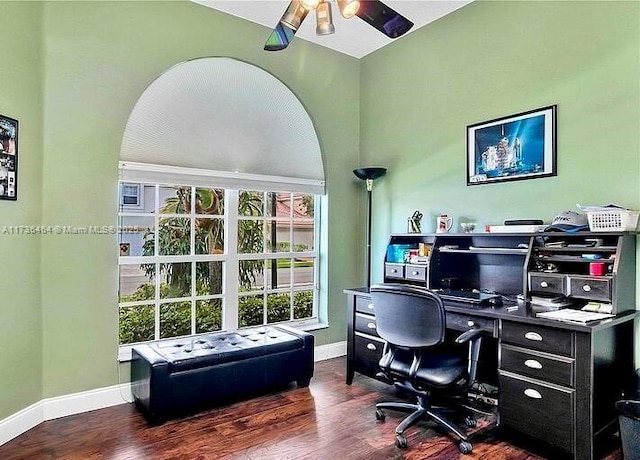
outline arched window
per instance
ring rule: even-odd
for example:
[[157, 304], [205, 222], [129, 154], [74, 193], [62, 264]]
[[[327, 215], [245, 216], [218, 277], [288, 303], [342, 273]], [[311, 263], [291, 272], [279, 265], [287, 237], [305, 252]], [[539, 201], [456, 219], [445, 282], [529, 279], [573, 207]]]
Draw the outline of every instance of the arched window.
[[120, 158], [120, 271], [119, 312], [121, 345], [165, 338], [275, 322], [312, 323], [317, 321], [318, 273], [319, 195], [324, 194], [324, 173], [319, 144], [311, 119], [297, 97], [278, 79], [255, 66], [229, 58], [203, 58], [177, 64], [149, 85], [136, 104], [125, 127]]

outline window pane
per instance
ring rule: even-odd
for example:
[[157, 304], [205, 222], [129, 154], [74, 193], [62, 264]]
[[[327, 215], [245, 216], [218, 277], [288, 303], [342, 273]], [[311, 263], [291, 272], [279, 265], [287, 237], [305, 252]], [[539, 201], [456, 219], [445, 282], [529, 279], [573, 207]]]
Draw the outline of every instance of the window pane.
[[186, 255], [190, 254], [190, 244], [191, 226], [189, 218], [165, 218], [160, 220], [158, 232], [159, 238], [159, 255]]
[[290, 221], [267, 221], [266, 226], [267, 252], [288, 252], [291, 250], [290, 237], [290, 227], [291, 229]]
[[244, 191], [240, 191], [239, 193], [238, 214], [242, 216], [263, 216], [264, 192]]
[[191, 187], [181, 187], [161, 186], [159, 189], [159, 212], [162, 214], [191, 214]]
[[222, 294], [223, 278], [223, 268], [222, 261], [210, 261], [208, 262], [196, 262], [196, 269], [197, 282], [196, 287], [196, 295], [200, 296]]
[[294, 286], [304, 286], [308, 285], [312, 287], [314, 279], [314, 264], [315, 260], [312, 258], [295, 258], [294, 261], [293, 275], [294, 281]]
[[160, 269], [162, 276], [160, 287], [160, 299], [173, 298], [177, 298], [191, 296], [191, 265], [190, 261], [185, 263], [173, 263], [161, 264]]
[[265, 271], [267, 282], [267, 287], [272, 289], [290, 287], [291, 283], [291, 259], [276, 259], [266, 261], [266, 266]]
[[289, 293], [280, 293], [276, 294], [268, 294], [267, 299], [267, 323], [272, 323], [276, 322], [289, 321], [291, 318], [291, 309], [290, 304], [291, 298]]
[[295, 252], [310, 251], [314, 250], [314, 220], [294, 220], [293, 225], [293, 246], [292, 250]]
[[120, 225], [118, 237], [120, 247], [119, 252], [120, 256], [154, 256], [154, 217], [150, 216], [145, 217], [143, 216], [122, 216], [119, 221]]
[[155, 264], [128, 264], [119, 266], [119, 302], [130, 302], [147, 300], [151, 300], [155, 299]]
[[264, 271], [265, 261], [261, 260], [241, 260], [239, 263], [239, 271], [238, 275], [239, 285], [239, 291], [262, 290], [264, 286]]
[[301, 291], [294, 293], [294, 319], [301, 319], [308, 318], [312, 317], [313, 313], [313, 291]]
[[197, 218], [195, 221], [195, 254], [224, 254], [224, 220], [219, 218]]
[[160, 338], [164, 338], [180, 336], [191, 334], [191, 302], [174, 302], [174, 303], [160, 304]]
[[144, 306], [126, 307], [121, 307], [119, 311], [119, 336], [120, 344], [125, 344], [154, 340], [154, 305], [142, 305]]
[[314, 195], [309, 195], [297, 193], [293, 193], [293, 207], [294, 211], [293, 216], [294, 219], [313, 219], [314, 215]]
[[196, 301], [196, 333], [211, 332], [221, 330], [222, 326], [222, 299], [210, 299], [206, 300], [200, 300]]
[[195, 214], [201, 214], [223, 216], [224, 214], [224, 189], [196, 188]]
[[243, 254], [248, 254], [263, 253], [263, 238], [264, 240], [263, 230], [264, 226], [262, 221], [250, 220], [238, 220], [238, 253]]
[[266, 215], [272, 217], [276, 217], [291, 218], [291, 192], [268, 192], [267, 195]]
[[251, 326], [264, 324], [263, 317], [264, 319], [264, 297], [261, 293], [260, 295], [246, 296], [240, 296], [238, 300], [238, 305], [239, 309], [238, 316], [238, 321], [239, 327]]

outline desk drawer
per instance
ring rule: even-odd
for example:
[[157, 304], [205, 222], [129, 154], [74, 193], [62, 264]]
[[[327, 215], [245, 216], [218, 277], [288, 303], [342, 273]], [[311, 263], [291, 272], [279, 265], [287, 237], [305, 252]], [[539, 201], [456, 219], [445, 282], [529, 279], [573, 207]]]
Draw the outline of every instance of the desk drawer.
[[566, 292], [566, 275], [559, 274], [529, 273], [529, 288], [531, 292], [557, 294], [564, 295]]
[[596, 277], [578, 276], [570, 275], [568, 278], [568, 293], [573, 297], [591, 300], [602, 301], [611, 301], [611, 280], [603, 277]]
[[354, 342], [354, 363], [357, 371], [374, 377], [376, 373], [380, 371], [379, 364], [383, 351], [385, 342], [382, 339], [366, 335], [359, 333], [355, 333]]
[[568, 452], [573, 452], [573, 438], [574, 428], [573, 417], [575, 401], [574, 390], [563, 389], [536, 383], [515, 376], [507, 375], [501, 371], [499, 376], [500, 394], [500, 425], [512, 429], [560, 448]]
[[405, 267], [404, 264], [390, 263], [385, 263], [385, 278], [393, 278], [404, 279], [404, 271]]
[[370, 297], [356, 296], [355, 301], [355, 311], [358, 312], [373, 315], [374, 313], [374, 309], [372, 301]]
[[422, 281], [426, 281], [427, 266], [423, 265], [409, 265], [411, 264], [405, 266], [405, 277], [407, 280]]
[[573, 357], [573, 333], [569, 331], [561, 329], [555, 329], [527, 324], [504, 321], [502, 325], [501, 341], [505, 343], [519, 345], [529, 349], [551, 353], [569, 357]]
[[463, 314], [446, 312], [446, 321], [447, 329], [452, 329], [458, 331], [466, 331], [472, 328], [476, 328], [495, 336], [495, 320], [488, 318], [481, 318]]
[[500, 354], [500, 369], [546, 381], [566, 386], [574, 386], [573, 379], [574, 360], [571, 358], [566, 358], [547, 356], [540, 353], [528, 352], [526, 350], [502, 344]]
[[378, 337], [376, 329], [376, 321], [374, 316], [370, 315], [363, 314], [357, 313], [355, 316], [355, 331], [374, 336]]

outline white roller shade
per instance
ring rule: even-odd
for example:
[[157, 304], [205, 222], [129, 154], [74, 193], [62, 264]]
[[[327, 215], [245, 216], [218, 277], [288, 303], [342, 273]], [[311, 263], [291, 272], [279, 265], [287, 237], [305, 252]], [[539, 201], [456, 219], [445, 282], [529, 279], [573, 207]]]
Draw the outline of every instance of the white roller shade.
[[202, 187], [230, 188], [240, 190], [263, 191], [285, 191], [318, 194], [324, 193], [324, 181], [274, 176], [257, 175], [241, 173], [236, 173], [188, 168], [127, 162], [120, 162], [120, 179], [125, 182], [142, 183], [154, 183]]
[[213, 177], [220, 186], [248, 189], [285, 190], [324, 194], [324, 171], [319, 142], [309, 115], [295, 95], [278, 79], [258, 67], [229, 58], [213, 57], [183, 62], [171, 68], [148, 86], [134, 107], [125, 129], [120, 156], [123, 180], [145, 182], [176, 182], [175, 174], [182, 172], [184, 185], [212, 185], [201, 182]]

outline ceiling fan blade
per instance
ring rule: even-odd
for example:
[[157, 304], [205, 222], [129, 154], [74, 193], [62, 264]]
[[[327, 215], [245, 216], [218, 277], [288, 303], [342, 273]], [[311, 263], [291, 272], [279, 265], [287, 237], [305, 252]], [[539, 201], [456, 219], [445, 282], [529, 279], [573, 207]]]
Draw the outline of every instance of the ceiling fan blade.
[[404, 34], [412, 28], [414, 24], [409, 20], [392, 9], [379, 0], [361, 1], [356, 15], [373, 27], [389, 37], [393, 39], [399, 37]]
[[279, 51], [285, 49], [293, 39], [296, 31], [286, 26], [279, 22], [270, 35], [265, 44], [264, 50], [269, 51]]
[[[287, 9], [265, 43], [264, 50], [269, 51], [279, 51], [285, 49], [293, 39], [298, 29], [308, 14], [308, 10], [302, 7], [299, 0], [292, 0]], [[296, 28], [292, 27], [292, 21], [298, 20]]]

